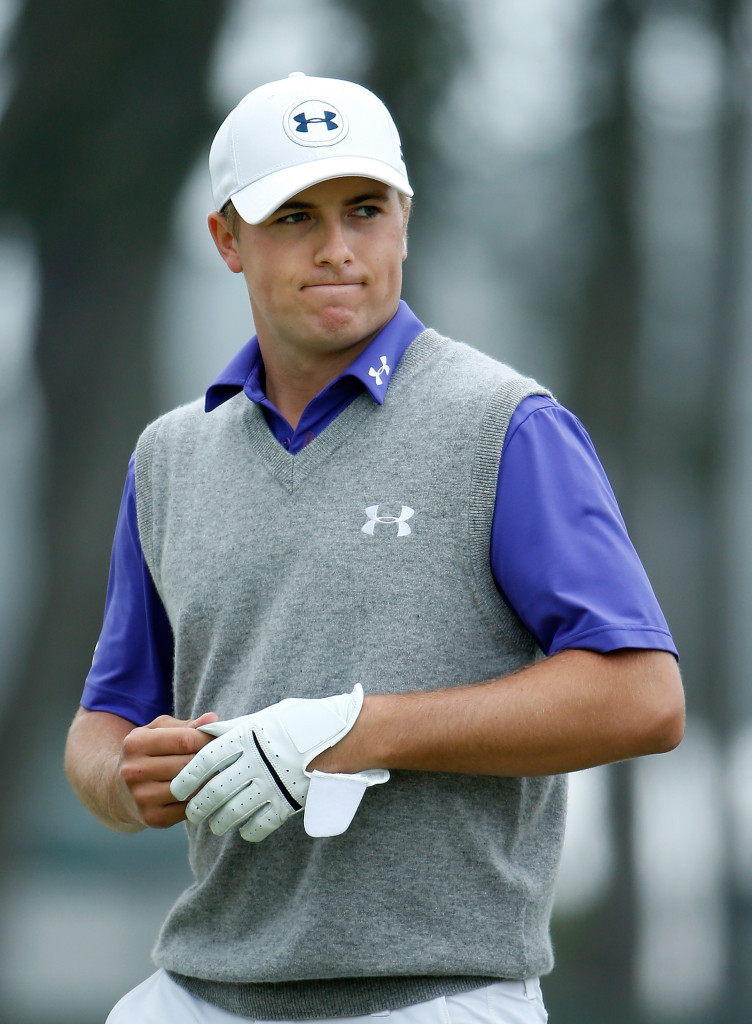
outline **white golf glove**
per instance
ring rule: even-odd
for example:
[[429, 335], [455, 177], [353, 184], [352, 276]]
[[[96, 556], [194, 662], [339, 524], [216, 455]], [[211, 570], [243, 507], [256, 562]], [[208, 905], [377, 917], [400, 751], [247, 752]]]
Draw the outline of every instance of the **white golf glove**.
[[[390, 773], [378, 770], [342, 775], [306, 771], [306, 767], [322, 751], [336, 744], [352, 729], [365, 699], [359, 683], [351, 693], [319, 699], [289, 698], [256, 713], [225, 721], [199, 726], [200, 730], [218, 738], [204, 747], [174, 779], [169, 787], [177, 800], [186, 800], [195, 792], [186, 809], [186, 818], [196, 824], [208, 819], [213, 834], [220, 835], [239, 825], [241, 838], [258, 843], [306, 806], [305, 827], [309, 834], [319, 836], [340, 834], [348, 828], [367, 786], [387, 781]], [[311, 806], [305, 805], [311, 789]]]

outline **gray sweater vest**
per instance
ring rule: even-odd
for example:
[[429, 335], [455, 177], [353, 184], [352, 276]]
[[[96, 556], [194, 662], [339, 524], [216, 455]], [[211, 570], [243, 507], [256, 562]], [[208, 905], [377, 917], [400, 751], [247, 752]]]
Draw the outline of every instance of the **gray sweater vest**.
[[[176, 410], [147, 427], [137, 447], [136, 474], [139, 530], [146, 559], [172, 624], [175, 642], [175, 714], [183, 719], [214, 709], [222, 719], [252, 712], [288, 696], [319, 697], [348, 690], [359, 680], [367, 692], [390, 693], [463, 685], [512, 672], [539, 656], [533, 639], [499, 596], [489, 569], [489, 542], [500, 454], [510, 417], [522, 398], [543, 388], [479, 353], [426, 331], [409, 347], [393, 374], [383, 407], [364, 393], [303, 450], [293, 457], [275, 441], [259, 409], [241, 393], [208, 415], [198, 402]], [[506, 778], [423, 772], [393, 772], [390, 783], [368, 791], [349, 830], [338, 838], [310, 839], [298, 814], [259, 846], [244, 842], [236, 832], [215, 838], [206, 826], [187, 825], [194, 884], [181, 895], [168, 915], [155, 950], [155, 960], [193, 993], [232, 1012], [264, 1019], [353, 1015], [413, 1003], [501, 978], [519, 979], [551, 970], [549, 921], [565, 818], [565, 778]]]

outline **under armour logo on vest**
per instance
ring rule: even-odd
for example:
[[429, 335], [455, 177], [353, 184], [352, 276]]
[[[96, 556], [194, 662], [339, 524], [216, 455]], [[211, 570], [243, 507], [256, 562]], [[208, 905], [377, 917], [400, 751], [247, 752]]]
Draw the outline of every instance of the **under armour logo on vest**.
[[408, 506], [402, 505], [400, 514], [398, 517], [386, 515], [384, 516], [379, 516], [379, 505], [372, 505], [365, 509], [368, 520], [361, 528], [362, 532], [370, 536], [374, 535], [376, 524], [388, 525], [397, 524], [397, 537], [406, 536], [411, 534], [411, 528], [407, 522], [414, 514], [414, 509]]
[[383, 383], [382, 374], [389, 375], [390, 373], [390, 368], [387, 364], [387, 357], [382, 355], [380, 358], [381, 366], [377, 369], [373, 367], [369, 367], [369, 376], [374, 377], [376, 385], [381, 386]]
[[340, 126], [335, 122], [336, 112], [325, 110], [322, 117], [315, 117], [309, 118], [303, 113], [295, 115], [293, 119], [299, 124], [295, 130], [298, 132], [307, 133], [309, 124], [320, 123], [324, 123], [329, 131], [336, 130]]

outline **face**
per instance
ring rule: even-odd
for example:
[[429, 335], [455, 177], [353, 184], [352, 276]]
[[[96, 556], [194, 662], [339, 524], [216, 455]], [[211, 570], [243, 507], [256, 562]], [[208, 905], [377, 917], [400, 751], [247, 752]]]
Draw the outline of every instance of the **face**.
[[255, 324], [265, 360], [272, 350], [288, 359], [307, 361], [342, 355], [352, 359], [395, 314], [401, 291], [403, 261], [406, 255], [406, 212], [395, 189], [368, 178], [350, 177], [324, 181], [297, 194], [260, 225], [241, 223], [237, 239], [232, 239], [218, 214], [210, 216], [210, 228], [218, 248], [230, 269], [245, 276]]

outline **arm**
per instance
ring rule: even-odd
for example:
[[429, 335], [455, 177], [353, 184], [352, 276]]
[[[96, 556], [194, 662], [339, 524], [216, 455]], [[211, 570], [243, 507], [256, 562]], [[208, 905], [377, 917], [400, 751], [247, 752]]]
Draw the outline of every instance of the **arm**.
[[667, 652], [622, 650], [607, 654], [571, 649], [509, 676], [472, 686], [396, 695], [368, 695], [353, 729], [336, 746], [318, 756], [310, 766], [322, 771], [352, 773], [368, 768], [423, 770], [517, 776], [563, 773], [636, 756], [670, 750], [680, 743], [684, 726], [684, 697], [676, 659]]
[[185, 802], [177, 802], [169, 790], [170, 781], [211, 738], [198, 731], [195, 726], [216, 720], [216, 715], [208, 714], [195, 721], [185, 722], [164, 715], [142, 728], [115, 714], [80, 708], [70, 728], [65, 751], [65, 771], [72, 788], [83, 805], [101, 822], [114, 831], [128, 833], [140, 831], [147, 827], [167, 828], [185, 819]]
[[[147, 827], [167, 827], [184, 818], [184, 809], [169, 793], [169, 778], [209, 740], [186, 723], [160, 713], [172, 707], [172, 671], [173, 641], [169, 621], [150, 576], [141, 548], [137, 522], [134, 461], [131, 457], [113, 543], [104, 620], [82, 701], [69, 733], [65, 755], [65, 770], [76, 794], [87, 809], [104, 824], [118, 832], [135, 832]], [[217, 716], [205, 716], [201, 721], [213, 720]], [[133, 722], [150, 722], [139, 728]]]
[[[219, 737], [188, 764], [172, 782], [172, 792], [187, 803], [187, 817], [196, 824], [208, 819], [212, 831], [218, 836], [239, 825], [241, 838], [259, 843], [305, 805], [305, 828], [312, 837], [338, 835], [348, 827], [367, 785], [385, 781], [391, 769], [513, 776], [560, 774], [624, 758], [671, 749], [680, 742], [684, 724], [684, 703], [680, 678], [673, 655], [663, 651], [623, 650], [607, 655], [573, 648], [514, 674], [484, 683], [444, 690], [363, 697], [362, 687], [336, 697], [286, 700], [255, 713], [207, 728]], [[386, 768], [381, 777], [367, 780], [356, 774]], [[307, 767], [314, 772], [309, 792]]]
[[500, 465], [491, 541], [491, 568], [498, 587], [550, 658], [513, 675], [474, 686], [390, 696], [369, 695], [352, 732], [313, 763], [319, 770], [354, 771], [362, 767], [408, 768], [513, 775], [558, 773], [672, 748], [681, 738], [684, 720], [683, 691], [668, 628], [628, 534], [612, 491], [591, 442], [579, 421], [555, 402], [535, 396], [522, 402], [511, 421]]

